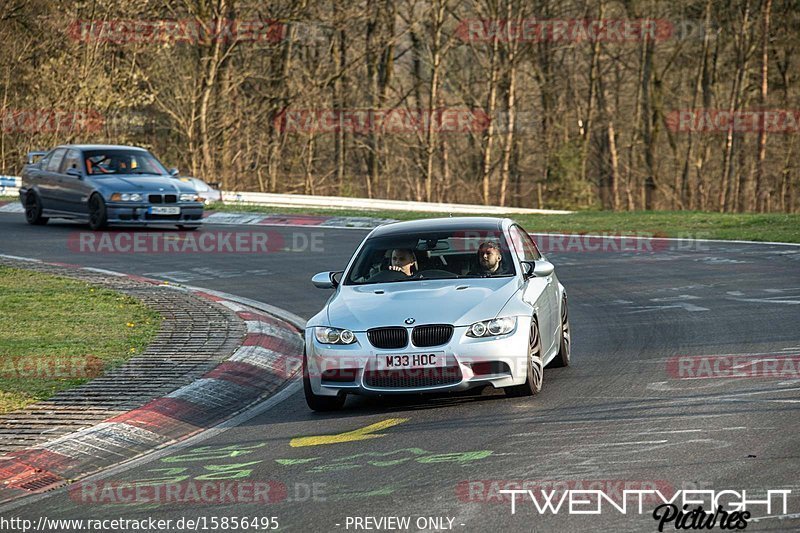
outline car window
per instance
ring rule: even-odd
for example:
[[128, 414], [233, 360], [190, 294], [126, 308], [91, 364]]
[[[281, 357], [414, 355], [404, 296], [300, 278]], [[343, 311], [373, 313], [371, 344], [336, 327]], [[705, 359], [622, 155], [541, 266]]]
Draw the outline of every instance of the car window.
[[[507, 277], [516, 274], [512, 253], [502, 231], [468, 230], [407, 234], [371, 238], [361, 249], [345, 279], [345, 285], [440, 279], [496, 277]], [[478, 251], [487, 245], [495, 250], [481, 261]]]
[[55, 151], [50, 159], [47, 164], [46, 170], [50, 172], [58, 172], [62, 161], [67, 149], [61, 148]]
[[112, 149], [98, 150], [86, 151], [84, 155], [87, 175], [132, 174], [160, 177], [168, 173], [158, 160], [148, 152], [140, 150]]
[[40, 169], [45, 170], [53, 153], [53, 151], [51, 151], [51, 152], [43, 156], [38, 163]]
[[514, 224], [510, 229], [513, 244], [519, 258], [524, 261], [531, 261], [540, 260], [542, 257], [535, 243], [526, 231]]
[[69, 150], [66, 155], [62, 168], [61, 172], [65, 173], [68, 169], [73, 168], [81, 170], [80, 157], [80, 152], [76, 150]]

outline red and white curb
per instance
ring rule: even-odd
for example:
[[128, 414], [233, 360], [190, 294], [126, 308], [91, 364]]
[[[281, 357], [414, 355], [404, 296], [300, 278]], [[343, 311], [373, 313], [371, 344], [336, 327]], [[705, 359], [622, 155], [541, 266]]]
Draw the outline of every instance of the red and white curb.
[[0, 504], [31, 494], [50, 490], [91, 474], [197, 435], [247, 410], [274, 393], [296, 375], [298, 368], [286, 363], [300, 362], [302, 356], [304, 319], [278, 309], [275, 314], [264, 312], [276, 308], [255, 302], [260, 308], [248, 306], [245, 299], [215, 291], [167, 284], [162, 281], [100, 269], [5, 255], [0, 256], [39, 264], [62, 266], [128, 278], [160, 286], [167, 290], [181, 290], [214, 301], [231, 309], [247, 324], [247, 333], [241, 345], [231, 357], [195, 381], [129, 412], [116, 416], [96, 425], [30, 448], [13, 452], [0, 458]]
[[387, 223], [395, 222], [397, 220], [368, 217], [331, 216], [321, 215], [287, 215], [275, 214], [210, 212], [204, 216], [206, 223], [219, 224], [246, 225], [319, 227], [335, 229], [371, 229]]

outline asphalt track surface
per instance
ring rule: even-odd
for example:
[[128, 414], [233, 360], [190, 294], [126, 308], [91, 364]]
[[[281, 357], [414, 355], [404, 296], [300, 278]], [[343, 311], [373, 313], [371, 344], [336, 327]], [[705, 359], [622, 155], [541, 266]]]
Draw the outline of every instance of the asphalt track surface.
[[[3, 517], [92, 519], [115, 518], [277, 517], [282, 531], [354, 531], [353, 517], [411, 516], [410, 530], [437, 530], [416, 522], [419, 517], [450, 517], [453, 531], [587, 531], [592, 530], [657, 531], [657, 522], [650, 516], [655, 505], [646, 503], [641, 516], [630, 507], [624, 515], [607, 505], [599, 515], [539, 514], [529, 499], [519, 498], [513, 515], [509, 500], [499, 501], [496, 484], [464, 484], [481, 480], [527, 481], [547, 490], [556, 479], [569, 489], [598, 488], [608, 493], [627, 481], [629, 489], [652, 488], [734, 490], [762, 496], [766, 490], [791, 490], [786, 514], [776, 503], [769, 518], [763, 505], [754, 507], [748, 530], [800, 530], [800, 378], [794, 376], [685, 379], [668, 369], [672, 357], [741, 354], [747, 359], [800, 354], [800, 247], [753, 244], [698, 242], [658, 246], [647, 252], [573, 251], [549, 254], [569, 294], [573, 341], [573, 366], [545, 371], [543, 392], [534, 399], [510, 399], [499, 391], [421, 399], [349, 398], [345, 410], [328, 415], [309, 412], [300, 390], [260, 415], [188, 448], [167, 452], [104, 481], [223, 479], [236, 482], [269, 481], [286, 490], [286, 499], [272, 504], [92, 503], [62, 491], [5, 513]], [[99, 254], [70, 249], [68, 240], [86, 227], [66, 222], [27, 227], [21, 214], [0, 214], [0, 253], [109, 269], [219, 290], [273, 304], [308, 319], [323, 306], [330, 293], [312, 288], [309, 279], [315, 272], [342, 268], [366, 232], [361, 230], [207, 226], [199, 231], [267, 231], [278, 240], [317, 238], [315, 249], [263, 254]], [[292, 438], [336, 434], [355, 430], [389, 419], [407, 419], [381, 431], [382, 437], [349, 442], [291, 447]]]

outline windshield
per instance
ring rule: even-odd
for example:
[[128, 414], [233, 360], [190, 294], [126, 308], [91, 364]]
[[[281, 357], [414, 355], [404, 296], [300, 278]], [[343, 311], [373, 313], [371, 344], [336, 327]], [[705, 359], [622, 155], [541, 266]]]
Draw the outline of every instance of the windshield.
[[507, 277], [515, 275], [515, 269], [506, 239], [500, 231], [482, 231], [458, 230], [457, 231], [370, 238], [361, 249], [348, 274], [344, 284], [349, 285], [414, 281], [430, 279], [446, 279], [496, 277]]
[[96, 176], [126, 174], [127, 175], [134, 174], [162, 176], [167, 174], [166, 170], [156, 158], [150, 152], [135, 150], [97, 150], [84, 152], [84, 156], [87, 174]]

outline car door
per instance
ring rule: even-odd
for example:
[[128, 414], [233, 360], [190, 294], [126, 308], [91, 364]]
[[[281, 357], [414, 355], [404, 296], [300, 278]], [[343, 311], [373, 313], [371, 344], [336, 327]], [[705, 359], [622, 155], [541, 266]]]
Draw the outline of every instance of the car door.
[[[87, 199], [92, 189], [85, 179], [84, 165], [80, 151], [75, 149], [70, 149], [66, 155], [59, 173], [59, 188], [62, 208], [61, 209], [72, 213], [87, 214]], [[71, 175], [67, 173], [70, 168], [80, 172], [80, 176]]]
[[22, 187], [29, 190], [34, 189], [39, 193], [40, 198], [42, 198], [44, 186], [44, 168], [52, 155], [52, 151], [41, 157], [39, 161], [35, 163], [30, 163], [24, 167], [21, 177], [22, 179]]
[[67, 150], [66, 148], [57, 148], [42, 165], [38, 186], [43, 205], [45, 209], [54, 210], [62, 210], [62, 202], [59, 179], [59, 173], [62, 162]]
[[[559, 326], [559, 308], [557, 296], [557, 283], [554, 273], [546, 277], [531, 277], [527, 280], [525, 289], [530, 298], [538, 297], [539, 312], [538, 317], [542, 340], [543, 356], [551, 349], [556, 341], [556, 331]], [[524, 229], [517, 225], [513, 225], [510, 229], [513, 244], [521, 261], [538, 261], [543, 259], [536, 245]]]

